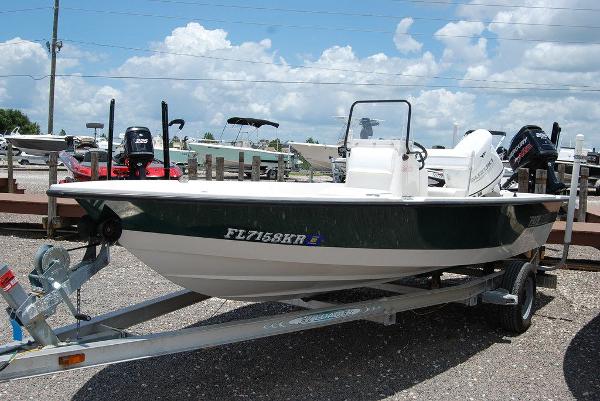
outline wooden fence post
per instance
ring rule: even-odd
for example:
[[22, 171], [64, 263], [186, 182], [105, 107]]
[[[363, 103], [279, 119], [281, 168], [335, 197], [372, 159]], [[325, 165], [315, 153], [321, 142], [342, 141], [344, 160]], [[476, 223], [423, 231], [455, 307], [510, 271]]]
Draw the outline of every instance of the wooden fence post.
[[198, 163], [197, 156], [198, 155], [194, 154], [192, 156], [188, 156], [188, 168], [187, 166], [188, 172], [188, 176], [190, 180], [195, 180], [197, 179], [198, 167]]
[[586, 222], [587, 208], [588, 186], [589, 171], [589, 167], [581, 167], [580, 173], [579, 188], [579, 203], [578, 218], [578, 222]]
[[244, 179], [244, 174], [245, 164], [244, 157], [244, 153], [245, 152], [241, 151], [239, 153], [238, 176], [238, 181], [243, 181]]
[[91, 177], [91, 181], [95, 181], [99, 180], [99, 155], [97, 151], [90, 151], [90, 155]]
[[8, 190], [7, 188], [8, 193], [14, 193], [15, 191], [14, 185], [13, 154], [12, 143], [8, 142], [7, 150], [8, 176]]
[[536, 171], [535, 192], [535, 193], [540, 194], [544, 194], [546, 193], [547, 171], [548, 170], [542, 169], [537, 169]]
[[212, 179], [212, 155], [208, 154], [205, 157], [205, 178], [207, 181], [211, 181]]
[[558, 177], [559, 182], [564, 183], [565, 183], [565, 165], [561, 163], [561, 164], [558, 165]]
[[312, 166], [309, 169], [309, 182], [312, 183], [313, 183], [314, 174], [314, 170]]
[[518, 171], [518, 192], [527, 193], [529, 192], [529, 170], [525, 168], [519, 168]]
[[260, 179], [260, 168], [261, 160], [260, 156], [253, 156], [252, 165], [251, 180], [254, 181], [259, 181]]
[[282, 182], [284, 181], [285, 171], [284, 155], [280, 154], [278, 156], [278, 164], [277, 177], [277, 181]]
[[[55, 228], [55, 219], [57, 215], [57, 201], [55, 197], [48, 196], [48, 201], [47, 226], [47, 235], [50, 239], [54, 236]], [[49, 167], [49, 186], [57, 183], [57, 174], [58, 152], [50, 152], [49, 157], [48, 163]]]
[[223, 181], [224, 179], [224, 157], [217, 157], [216, 160], [216, 180], [219, 181]]

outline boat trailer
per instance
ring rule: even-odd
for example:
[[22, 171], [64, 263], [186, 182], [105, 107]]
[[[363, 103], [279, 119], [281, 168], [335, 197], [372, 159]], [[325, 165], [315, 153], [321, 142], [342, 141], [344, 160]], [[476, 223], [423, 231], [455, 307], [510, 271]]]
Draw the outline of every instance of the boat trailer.
[[[318, 297], [279, 301], [302, 309], [282, 314], [142, 335], [132, 333], [126, 330], [133, 326], [205, 300], [211, 297], [185, 290], [179, 291], [93, 318], [81, 313], [78, 306], [73, 305], [69, 297], [110, 262], [110, 248], [120, 236], [120, 227], [110, 218], [92, 234], [82, 261], [72, 266], [68, 252], [65, 248], [46, 245], [41, 246], [34, 260], [34, 269], [28, 277], [33, 291], [28, 294], [7, 265], [0, 266], [0, 293], [8, 304], [7, 310], [13, 330], [14, 341], [0, 346], [0, 381], [4, 381], [201, 349], [359, 320], [366, 320], [388, 325], [396, 323], [396, 314], [400, 312], [450, 303], [461, 303], [471, 307], [485, 302], [498, 305], [498, 313], [503, 327], [516, 332], [524, 332], [531, 322], [536, 286], [556, 288], [556, 277], [546, 273], [564, 265], [568, 255], [577, 189], [577, 180], [572, 178], [563, 253], [560, 263], [553, 266], [541, 266], [537, 252], [528, 260], [512, 260], [491, 264], [460, 267], [442, 270], [455, 275], [449, 280], [440, 280], [441, 270], [433, 274], [430, 287], [392, 283], [369, 286], [386, 294], [361, 302], [339, 303]], [[47, 319], [62, 302], [66, 305], [77, 323], [55, 329], [48, 324]], [[29, 331], [30, 337], [23, 338], [22, 327]], [[581, 142], [578, 135], [578, 145], [581, 150]], [[462, 276], [464, 280], [458, 280], [456, 275]], [[576, 159], [575, 173], [579, 166]]]

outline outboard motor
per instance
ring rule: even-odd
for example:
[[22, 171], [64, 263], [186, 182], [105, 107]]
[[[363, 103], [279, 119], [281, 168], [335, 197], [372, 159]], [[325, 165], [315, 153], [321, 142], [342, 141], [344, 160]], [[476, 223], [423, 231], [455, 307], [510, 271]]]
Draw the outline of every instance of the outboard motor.
[[511, 167], [515, 173], [512, 177], [515, 177], [519, 168], [529, 168], [529, 192], [533, 192], [536, 175], [536, 169], [547, 169], [546, 194], [556, 194], [567, 187], [558, 181], [554, 169], [554, 163], [558, 157], [558, 153], [555, 146], [547, 135], [540, 127], [533, 125], [526, 125], [519, 130], [512, 140], [508, 152], [508, 159]]
[[372, 127], [377, 126], [379, 125], [379, 121], [368, 118], [360, 118], [359, 123], [362, 127], [360, 134], [360, 139], [368, 139], [372, 137], [373, 135], [373, 131]]
[[129, 168], [129, 179], [145, 179], [147, 166], [154, 160], [154, 152], [151, 132], [145, 127], [130, 127], [126, 129], [124, 140], [124, 152], [125, 162]]

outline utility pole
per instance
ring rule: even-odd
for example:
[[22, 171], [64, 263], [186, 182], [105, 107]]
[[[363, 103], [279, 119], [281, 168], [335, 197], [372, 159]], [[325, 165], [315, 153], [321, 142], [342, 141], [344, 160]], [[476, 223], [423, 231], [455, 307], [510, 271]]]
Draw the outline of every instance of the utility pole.
[[[54, 0], [54, 11], [53, 28], [52, 39], [50, 44], [47, 43], [51, 56], [51, 65], [50, 82], [49, 97], [48, 120], [48, 125], [47, 134], [53, 134], [54, 98], [56, 66], [57, 42], [58, 21], [59, 11], [59, 0]], [[62, 47], [62, 43], [59, 42], [58, 47]]]

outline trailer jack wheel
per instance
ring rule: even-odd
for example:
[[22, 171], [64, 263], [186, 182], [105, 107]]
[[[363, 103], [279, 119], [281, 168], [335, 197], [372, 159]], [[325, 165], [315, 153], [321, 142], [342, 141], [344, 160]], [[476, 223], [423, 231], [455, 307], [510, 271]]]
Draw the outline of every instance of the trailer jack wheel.
[[503, 328], [518, 334], [523, 333], [530, 327], [535, 305], [536, 283], [535, 271], [532, 266], [524, 261], [509, 261], [505, 266], [501, 287], [507, 290], [512, 294], [518, 296], [518, 302], [515, 306], [500, 306], [500, 323]]

